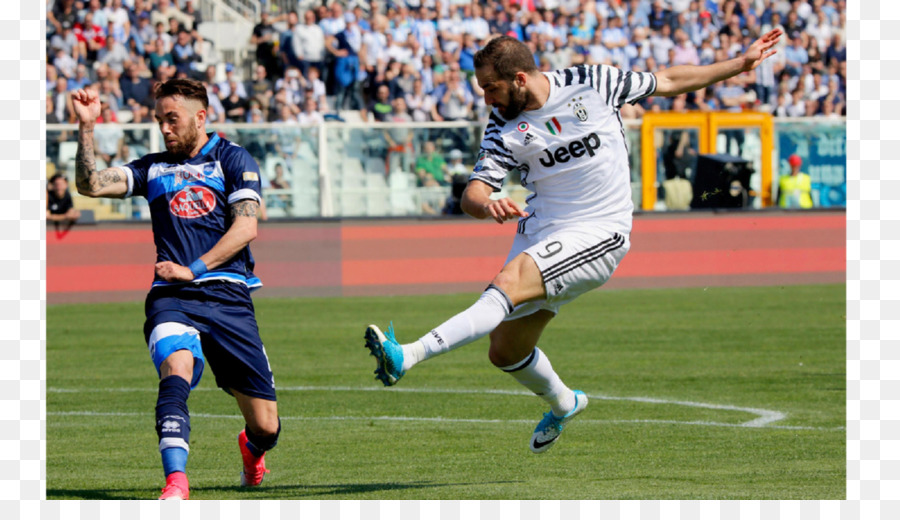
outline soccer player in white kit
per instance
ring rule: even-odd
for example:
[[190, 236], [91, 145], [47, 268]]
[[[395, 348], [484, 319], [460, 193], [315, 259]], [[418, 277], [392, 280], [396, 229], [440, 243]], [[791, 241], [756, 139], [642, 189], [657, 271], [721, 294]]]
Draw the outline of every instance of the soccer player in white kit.
[[[528, 47], [512, 37], [496, 37], [475, 55], [476, 78], [484, 92], [485, 102], [493, 107], [476, 164], [460, 203], [464, 212], [478, 219], [490, 218], [499, 223], [518, 218], [517, 234], [504, 266], [475, 304], [412, 343], [400, 345], [391, 327], [386, 335], [373, 324], [366, 329], [366, 346], [377, 359], [376, 377], [387, 386], [393, 385], [415, 364], [490, 334], [490, 361], [544, 400], [552, 407], [534, 430], [529, 447], [535, 453], [545, 452], [557, 441], [565, 425], [588, 405], [587, 395], [564, 384], [545, 355], [536, 345], [545, 327], [564, 304], [606, 282], [628, 251], [633, 209], [626, 143], [619, 107], [649, 96], [673, 96], [702, 88], [753, 69], [771, 54], [782, 32], [778, 28], [760, 37], [737, 58], [704, 66], [676, 66], [654, 73], [627, 72], [605, 65], [578, 66], [541, 74]], [[509, 171], [519, 169], [523, 186], [532, 192], [523, 211], [511, 198], [491, 199]]]

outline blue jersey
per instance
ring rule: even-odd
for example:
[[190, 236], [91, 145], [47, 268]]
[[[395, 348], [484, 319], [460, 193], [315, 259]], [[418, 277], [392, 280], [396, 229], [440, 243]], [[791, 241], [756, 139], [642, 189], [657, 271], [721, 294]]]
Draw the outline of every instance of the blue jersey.
[[[245, 149], [212, 133], [208, 141], [196, 156], [188, 159], [178, 159], [168, 152], [149, 154], [123, 166], [128, 185], [127, 196], [145, 196], [149, 203], [158, 262], [168, 260], [186, 267], [211, 249], [222, 237], [231, 225], [229, 206], [242, 200], [261, 201], [259, 166]], [[198, 277], [194, 281], [222, 280], [245, 284], [254, 290], [263, 284], [253, 275], [254, 261], [248, 246], [221, 265]], [[152, 287], [178, 285], [182, 282], [167, 282], [156, 276]]]

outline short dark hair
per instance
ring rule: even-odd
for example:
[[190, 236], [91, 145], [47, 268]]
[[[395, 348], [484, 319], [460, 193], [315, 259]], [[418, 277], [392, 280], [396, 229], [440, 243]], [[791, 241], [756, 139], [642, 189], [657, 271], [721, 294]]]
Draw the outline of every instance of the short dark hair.
[[208, 95], [205, 87], [203, 83], [192, 79], [180, 78], [176, 78], [157, 85], [155, 92], [155, 97], [158, 100], [168, 97], [180, 96], [187, 100], [194, 100], [200, 102], [204, 110], [208, 110]]
[[495, 72], [497, 79], [505, 81], [513, 81], [517, 72], [531, 73], [538, 70], [532, 53], [526, 44], [512, 37], [506, 36], [500, 36], [489, 41], [486, 46], [475, 53], [474, 58], [474, 65], [476, 69], [485, 66], [491, 66]]

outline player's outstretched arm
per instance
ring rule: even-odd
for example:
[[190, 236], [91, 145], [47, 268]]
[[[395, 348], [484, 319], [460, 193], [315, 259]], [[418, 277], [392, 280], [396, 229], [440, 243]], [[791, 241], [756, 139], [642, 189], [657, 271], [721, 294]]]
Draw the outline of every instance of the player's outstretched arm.
[[100, 102], [97, 93], [89, 89], [76, 91], [72, 94], [73, 108], [79, 122], [78, 143], [75, 160], [76, 164], [76, 184], [77, 190], [80, 194], [91, 197], [102, 197], [121, 198], [126, 195], [128, 186], [126, 178], [122, 170], [118, 168], [107, 168], [101, 171], [96, 171], [96, 163], [94, 153], [94, 128], [95, 122], [100, 113]]
[[755, 69], [761, 62], [775, 53], [774, 47], [783, 33], [781, 29], [773, 29], [750, 45], [744, 54], [733, 59], [702, 66], [682, 65], [668, 68], [656, 74], [657, 87], [654, 95], [665, 96], [675, 96], [680, 94], [697, 90], [747, 71]]
[[520, 217], [527, 217], [528, 213], [519, 208], [516, 202], [509, 198], [505, 198], [494, 200], [490, 198], [494, 188], [484, 182], [476, 179], [469, 182], [462, 196], [460, 205], [463, 211], [474, 218], [481, 219], [492, 218], [500, 224], [507, 220], [516, 219]]
[[[199, 258], [207, 270], [211, 270], [223, 264], [247, 246], [257, 235], [257, 223], [259, 211], [259, 202], [245, 199], [231, 204], [230, 209], [232, 223], [226, 232], [213, 247]], [[195, 277], [195, 273], [187, 266], [183, 266], [170, 261], [156, 263], [155, 268], [156, 274], [166, 281], [192, 281]]]

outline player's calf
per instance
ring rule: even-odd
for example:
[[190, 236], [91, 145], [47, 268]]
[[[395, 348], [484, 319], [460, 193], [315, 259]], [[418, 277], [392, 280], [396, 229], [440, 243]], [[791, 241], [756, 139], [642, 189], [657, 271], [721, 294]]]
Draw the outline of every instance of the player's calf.
[[281, 429], [281, 423], [279, 418], [277, 430], [274, 434], [264, 435], [255, 434], [248, 425], [238, 435], [238, 442], [242, 457], [243, 469], [241, 476], [241, 486], [260, 486], [265, 474], [269, 472], [265, 465], [265, 453], [276, 446]]
[[190, 418], [186, 402], [190, 392], [190, 384], [181, 376], [167, 376], [160, 381], [156, 412], [156, 429], [166, 482], [161, 499], [188, 499], [188, 483], [185, 472], [189, 448]]

